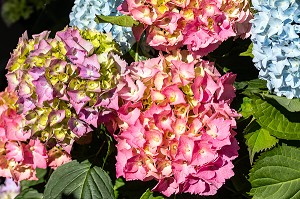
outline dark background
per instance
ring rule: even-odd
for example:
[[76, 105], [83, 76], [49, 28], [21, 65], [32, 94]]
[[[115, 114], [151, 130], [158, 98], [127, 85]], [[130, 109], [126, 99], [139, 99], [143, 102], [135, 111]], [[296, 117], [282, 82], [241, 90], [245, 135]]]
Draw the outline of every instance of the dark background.
[[[31, 38], [31, 35], [39, 33], [45, 30], [49, 30], [52, 31], [52, 37], [56, 31], [60, 30], [67, 26], [69, 22], [69, 14], [74, 3], [74, 0], [53, 0], [46, 4], [45, 4], [42, 10], [36, 11], [31, 14], [29, 19], [25, 20], [22, 19], [8, 27], [0, 16], [0, 87], [0, 91], [4, 90], [7, 85], [5, 75], [7, 71], [5, 69], [7, 63], [10, 57], [10, 53], [16, 48], [18, 42], [18, 38], [27, 30], [29, 38]], [[0, 8], [2, 4], [2, 1], [0, 1]]]

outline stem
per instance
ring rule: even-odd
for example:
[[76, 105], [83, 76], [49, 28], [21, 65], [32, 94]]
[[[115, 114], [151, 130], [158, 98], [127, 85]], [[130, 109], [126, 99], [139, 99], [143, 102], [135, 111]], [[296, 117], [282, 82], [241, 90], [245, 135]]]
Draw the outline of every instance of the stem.
[[225, 188], [235, 194], [238, 194], [236, 191], [226, 185], [223, 185]]
[[139, 42], [137, 42], [136, 45], [135, 60], [136, 63], [139, 59], [138, 50], [139, 46]]
[[256, 119], [253, 117], [252, 117], [250, 122], [248, 123], [250, 124], [246, 124], [248, 125], [244, 128], [243, 133], [247, 133], [248, 132], [244, 130], [249, 130], [247, 129], [251, 124], [251, 123], [255, 121]]
[[110, 153], [110, 149], [111, 143], [108, 137], [107, 138], [108, 146], [106, 155], [104, 159], [103, 158], [103, 162], [102, 169], [103, 169], [107, 159]]
[[107, 141], [104, 141], [97, 152], [95, 156], [96, 158], [98, 156], [104, 146], [106, 142]]

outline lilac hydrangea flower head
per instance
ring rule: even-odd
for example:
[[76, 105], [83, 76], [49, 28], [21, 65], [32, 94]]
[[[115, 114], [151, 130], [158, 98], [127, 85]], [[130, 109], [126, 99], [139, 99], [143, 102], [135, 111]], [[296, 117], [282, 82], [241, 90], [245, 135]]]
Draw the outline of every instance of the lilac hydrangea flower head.
[[135, 41], [131, 28], [127, 27], [123, 27], [115, 25], [108, 23], [101, 23], [97, 24], [94, 20], [96, 15], [115, 16], [119, 16], [121, 13], [118, 12], [116, 8], [121, 4], [121, 0], [102, 1], [96, 0], [75, 0], [74, 5], [71, 12], [69, 16], [70, 18], [70, 26], [75, 26], [81, 29], [94, 29], [100, 32], [112, 33], [113, 39], [120, 45], [121, 49], [124, 53], [129, 50], [132, 45], [133, 45]]
[[20, 192], [20, 186], [18, 182], [17, 184], [10, 178], [6, 178], [4, 182], [4, 184], [0, 185], [0, 198], [3, 199], [8, 199], [15, 198]]
[[56, 33], [55, 39], [48, 38], [49, 32], [46, 31], [38, 35], [33, 35], [33, 39], [28, 39], [26, 34], [21, 38], [17, 47], [12, 54], [7, 66], [8, 72], [7, 76], [8, 82], [8, 90], [16, 91], [18, 96], [18, 111], [26, 117], [26, 128], [32, 135], [36, 136], [43, 142], [51, 148], [57, 145], [63, 147], [68, 153], [73, 142], [93, 130], [92, 126], [96, 129], [101, 123], [99, 118], [103, 111], [109, 112], [110, 108], [118, 109], [118, 104], [114, 95], [121, 73], [127, 65], [126, 62], [120, 59], [117, 45], [110, 35], [90, 30], [79, 30], [75, 28], [67, 28]]
[[259, 69], [259, 78], [267, 80], [267, 85], [269, 89], [279, 96], [285, 96], [288, 98], [300, 98], [300, 58], [299, 60], [300, 52], [300, 40], [299, 36], [300, 32], [300, 2], [295, 0], [270, 0], [266, 1], [258, 0], [253, 0], [252, 3], [254, 8], [257, 12], [252, 20], [251, 39], [253, 43], [253, 53], [254, 57], [253, 61], [257, 69]]

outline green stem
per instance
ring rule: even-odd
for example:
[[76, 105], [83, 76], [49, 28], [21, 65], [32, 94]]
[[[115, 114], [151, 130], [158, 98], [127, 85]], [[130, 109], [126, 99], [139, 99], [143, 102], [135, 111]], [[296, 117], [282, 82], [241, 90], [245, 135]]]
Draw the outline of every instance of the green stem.
[[139, 61], [138, 49], [139, 47], [139, 42], [137, 42], [136, 45], [135, 59], [135, 62]]
[[103, 162], [102, 169], [103, 169], [107, 159], [110, 153], [111, 142], [110, 141], [108, 137], [107, 136], [107, 141], [108, 145], [107, 148], [108, 146], [107, 151], [105, 158], [104, 157]]
[[231, 188], [226, 185], [223, 185], [225, 188], [235, 194], [238, 194], [235, 190]]
[[97, 152], [95, 156], [96, 158], [98, 156], [104, 146], [106, 142], [107, 141], [104, 141]]

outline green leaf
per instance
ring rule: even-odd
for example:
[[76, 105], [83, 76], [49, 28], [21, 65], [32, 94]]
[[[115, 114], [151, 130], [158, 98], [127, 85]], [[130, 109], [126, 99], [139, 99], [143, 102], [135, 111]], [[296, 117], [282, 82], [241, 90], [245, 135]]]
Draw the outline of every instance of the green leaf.
[[113, 199], [114, 195], [113, 186], [110, 177], [106, 173], [106, 172], [99, 167], [93, 166], [90, 162], [86, 161], [80, 163], [76, 161], [72, 161], [57, 168], [52, 174], [46, 186], [45, 191], [45, 199], [58, 199], [65, 198], [88, 199], [96, 198], [101, 199]]
[[273, 99], [277, 101], [278, 103], [289, 111], [292, 112], [299, 112], [300, 110], [300, 99], [287, 99], [286, 97], [282, 97], [274, 95], [265, 94], [262, 96], [269, 98], [269, 99]]
[[268, 91], [267, 84], [268, 83], [264, 80], [258, 79], [254, 79], [254, 80], [239, 82], [235, 82], [234, 85], [237, 90], [242, 90], [242, 94], [249, 95], [255, 94], [257, 93], [261, 93], [263, 91]]
[[154, 197], [153, 195], [153, 191], [152, 193], [149, 188], [148, 188], [144, 194], [142, 195], [140, 199], [164, 199], [164, 197], [162, 196], [158, 196]]
[[119, 194], [119, 193], [118, 189], [123, 186], [125, 185], [125, 183], [122, 178], [117, 178], [119, 179], [116, 179], [114, 187], [113, 186], [115, 198], [118, 198]]
[[252, 58], [254, 58], [254, 55], [252, 53], [253, 43], [251, 43], [248, 47], [247, 51], [240, 53], [240, 56], [248, 56]]
[[300, 123], [296, 122], [292, 122], [283, 114], [273, 106], [267, 102], [262, 100], [263, 99], [252, 99], [253, 103], [253, 109], [254, 113], [253, 113], [256, 120], [261, 126], [270, 132], [270, 134], [275, 136], [278, 138], [290, 140], [300, 140]]
[[250, 159], [250, 163], [252, 164], [255, 153], [257, 153], [264, 150], [269, 149], [273, 147], [278, 143], [278, 139], [274, 138], [276, 137], [271, 136], [268, 130], [262, 128], [258, 130], [251, 133], [246, 134], [245, 136], [246, 140], [246, 144], [248, 147], [249, 155]]
[[251, 98], [245, 97], [243, 99], [243, 103], [241, 105], [241, 112], [240, 112], [245, 119], [248, 118], [253, 115], [253, 111], [252, 102]]
[[96, 15], [95, 21], [98, 23], [109, 23], [121, 26], [127, 27], [131, 27], [140, 23], [136, 21], [130, 16], [125, 15], [119, 16], [112, 16]]
[[300, 199], [300, 155], [300, 149], [298, 148], [287, 146], [282, 146], [274, 149], [270, 151], [264, 153], [254, 165], [250, 172], [250, 176], [249, 180], [252, 186], [250, 193], [253, 197], [253, 199]]
[[32, 188], [28, 188], [23, 190], [14, 198], [17, 199], [41, 199], [43, 198], [43, 194], [38, 192], [38, 191]]

